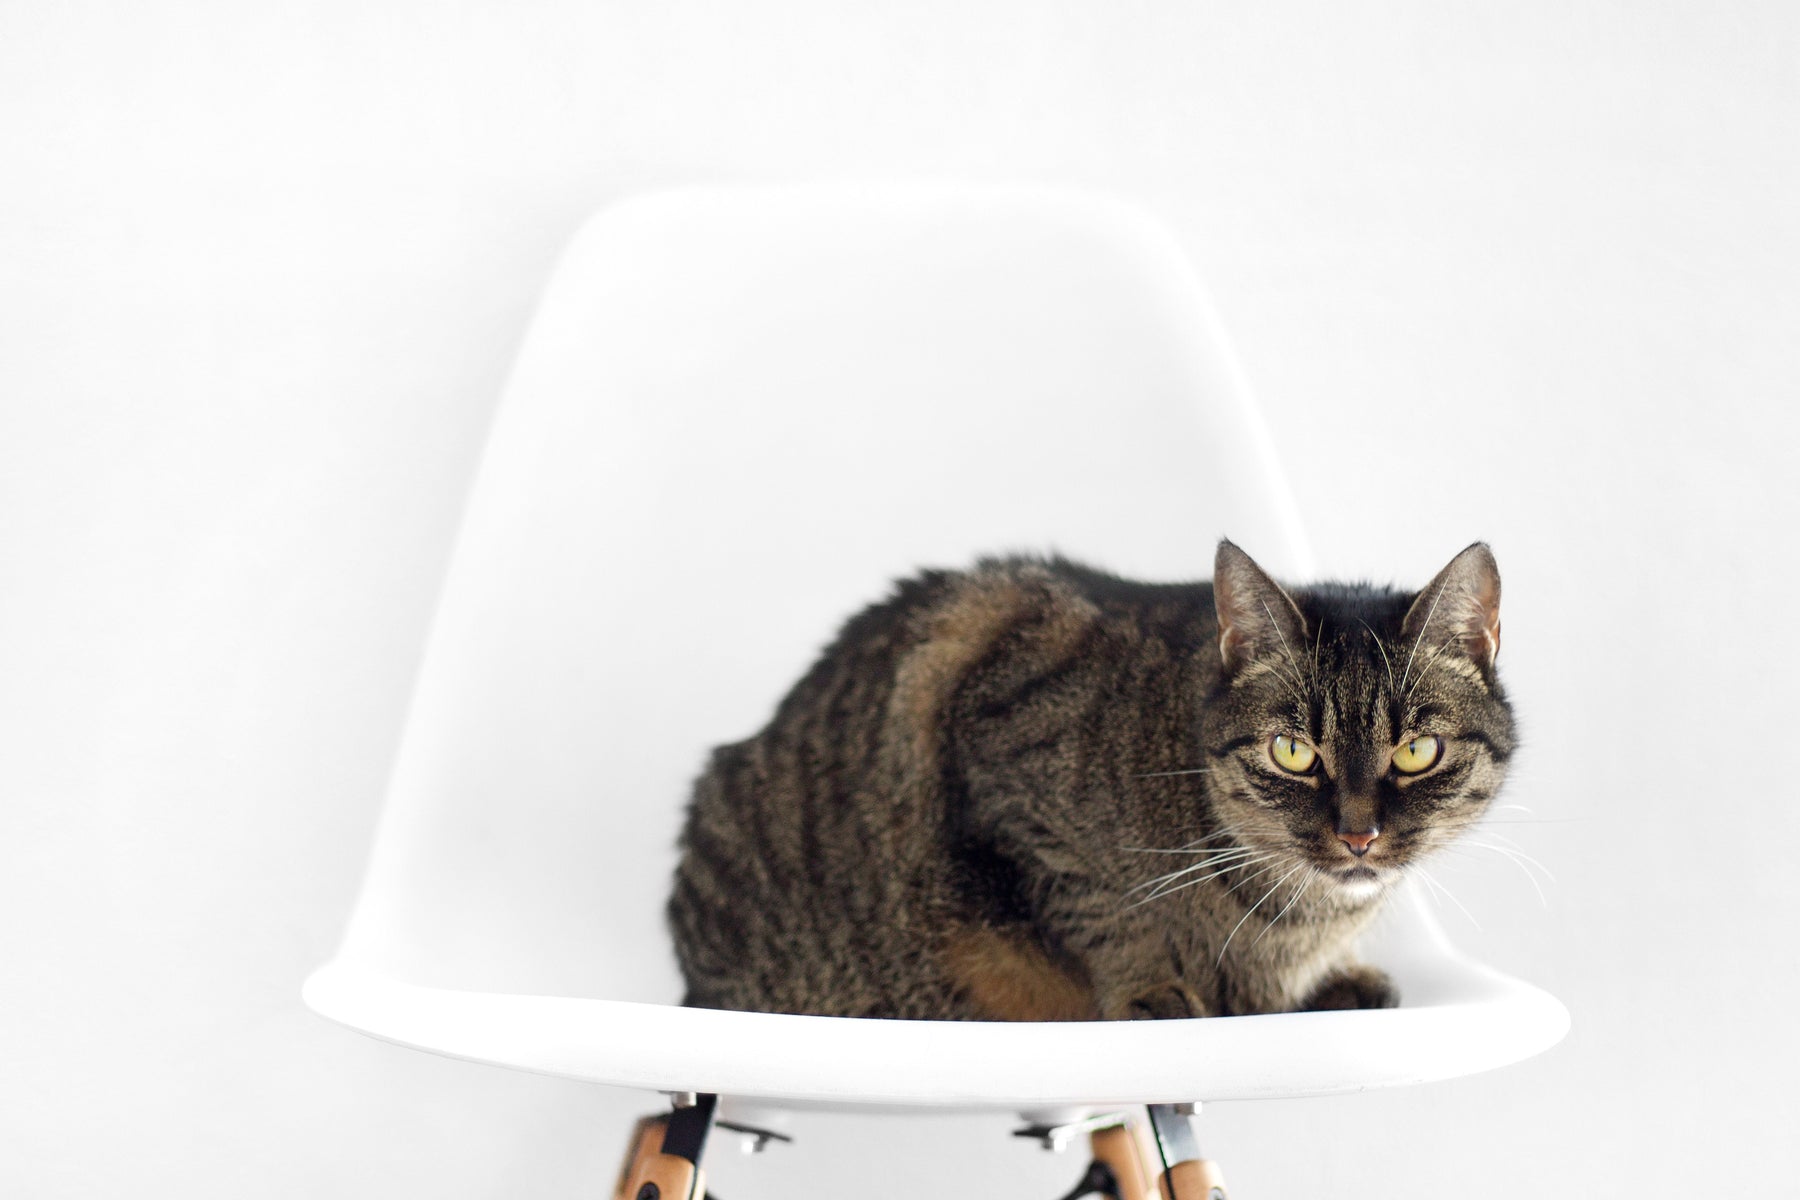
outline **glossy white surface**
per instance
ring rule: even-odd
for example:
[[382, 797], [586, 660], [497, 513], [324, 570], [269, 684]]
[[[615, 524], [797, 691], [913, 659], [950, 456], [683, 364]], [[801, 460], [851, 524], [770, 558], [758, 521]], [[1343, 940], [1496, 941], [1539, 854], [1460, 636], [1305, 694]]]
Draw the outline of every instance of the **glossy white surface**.
[[[916, 565], [959, 565], [981, 551], [1054, 548], [1132, 576], [1204, 576], [1217, 536], [1228, 533], [1278, 574], [1305, 575], [1310, 558], [1259, 420], [1204, 298], [1170, 238], [1137, 211], [1089, 197], [1040, 191], [857, 187], [694, 191], [638, 199], [599, 214], [569, 248], [520, 355], [473, 492], [418, 684], [369, 875], [339, 958], [307, 986], [312, 1006], [367, 1033], [440, 1053], [596, 1081], [809, 1104], [1007, 1108], [1110, 1101], [1320, 1094], [1444, 1077], [1515, 1061], [1560, 1038], [1567, 1015], [1546, 995], [1455, 959], [1424, 912], [1407, 910], [1384, 956], [1408, 990], [1403, 1010], [1144, 1025], [998, 1026], [832, 1020], [683, 1010], [660, 913], [673, 847], [685, 790], [708, 745], [750, 734], [840, 619]], [[828, 560], [832, 586], [783, 589]]]
[[1334, 1094], [1424, 1082], [1491, 1069], [1535, 1054], [1560, 1040], [1569, 1025], [1565, 1008], [1543, 991], [1461, 958], [1440, 945], [1414, 897], [1402, 896], [1375, 954], [1394, 974], [1408, 1000], [1402, 1009], [1149, 1022], [1017, 1023], [894, 1021], [724, 1012], [627, 1001], [489, 993], [415, 986], [336, 964], [317, 972], [307, 983], [305, 999], [318, 1013], [385, 1040], [449, 1056], [598, 1083], [659, 1090], [715, 1092], [768, 1109], [1027, 1111], [1154, 1102], [1237, 1100]]

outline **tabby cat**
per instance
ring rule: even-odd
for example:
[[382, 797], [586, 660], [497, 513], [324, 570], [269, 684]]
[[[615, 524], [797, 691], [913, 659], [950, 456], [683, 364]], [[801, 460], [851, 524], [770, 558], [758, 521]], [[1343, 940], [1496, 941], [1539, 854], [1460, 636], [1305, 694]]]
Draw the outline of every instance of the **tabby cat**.
[[1033, 1020], [1159, 1018], [1393, 1006], [1398, 996], [1384, 972], [1354, 960], [1352, 945], [1406, 869], [1479, 818], [1500, 785], [1515, 741], [1512, 717], [1497, 677], [1500, 577], [1487, 546], [1472, 544], [1417, 594], [1343, 583], [1283, 589], [1235, 544], [1220, 542], [1212, 583], [1135, 583], [1061, 559], [987, 559], [968, 572], [924, 572], [851, 620], [755, 737], [716, 750], [695, 789], [669, 911], [691, 1006], [851, 1016]]

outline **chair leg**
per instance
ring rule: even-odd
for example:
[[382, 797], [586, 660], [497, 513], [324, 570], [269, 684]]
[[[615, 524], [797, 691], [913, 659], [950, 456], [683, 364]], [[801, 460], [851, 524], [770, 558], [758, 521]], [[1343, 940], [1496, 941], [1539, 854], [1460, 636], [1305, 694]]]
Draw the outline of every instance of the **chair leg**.
[[613, 1194], [613, 1200], [705, 1200], [704, 1175], [700, 1162], [716, 1105], [716, 1096], [699, 1095], [692, 1104], [677, 1107], [671, 1114], [641, 1118], [635, 1125], [626, 1158]]
[[1015, 1134], [1035, 1138], [1051, 1149], [1060, 1149], [1076, 1132], [1087, 1131], [1093, 1160], [1086, 1174], [1065, 1200], [1075, 1200], [1098, 1192], [1115, 1200], [1229, 1200], [1222, 1173], [1216, 1163], [1201, 1158], [1191, 1123], [1195, 1105], [1148, 1105], [1149, 1122], [1128, 1114], [1115, 1113], [1061, 1126], [1031, 1125]]
[[1223, 1175], [1216, 1163], [1210, 1160], [1190, 1160], [1169, 1166], [1160, 1179], [1160, 1192], [1164, 1200], [1228, 1200]]
[[1090, 1146], [1094, 1161], [1107, 1166], [1117, 1184], [1119, 1200], [1152, 1200], [1150, 1164], [1156, 1161], [1155, 1151], [1147, 1143], [1142, 1122], [1131, 1117], [1125, 1123], [1093, 1131], [1090, 1135]]
[[[1090, 1131], [1090, 1141], [1094, 1162], [1115, 1185], [1120, 1200], [1228, 1200], [1222, 1174], [1214, 1162], [1200, 1158], [1190, 1122], [1192, 1107], [1150, 1105], [1148, 1127], [1134, 1119]], [[644, 1117], [637, 1121], [612, 1200], [705, 1200], [704, 1175], [700, 1163], [717, 1104], [717, 1096], [703, 1094], [677, 1106], [671, 1114]], [[1153, 1176], [1159, 1184], [1153, 1193], [1149, 1181]]]
[[1148, 1107], [1154, 1155], [1147, 1165], [1153, 1173], [1160, 1167], [1157, 1190], [1162, 1200], [1229, 1200], [1223, 1176], [1217, 1164], [1201, 1157], [1192, 1127], [1193, 1106], [1153, 1105]]

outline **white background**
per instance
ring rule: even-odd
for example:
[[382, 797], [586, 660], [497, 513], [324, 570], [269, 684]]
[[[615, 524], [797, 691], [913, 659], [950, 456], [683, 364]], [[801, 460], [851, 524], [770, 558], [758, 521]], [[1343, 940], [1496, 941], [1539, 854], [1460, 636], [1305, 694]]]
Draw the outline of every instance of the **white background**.
[[[553, 253], [587, 211], [643, 187], [706, 180], [918, 176], [1073, 182], [1132, 196], [1168, 222], [1212, 288], [1276, 431], [1313, 536], [1333, 570], [1418, 561], [1422, 575], [1476, 535], [1493, 542], [1507, 580], [1505, 665], [1529, 743], [1509, 798], [1536, 810], [1508, 833], [1554, 872], [1547, 909], [1513, 866], [1477, 857], [1444, 876], [1477, 920], [1444, 914], [1462, 945], [1566, 999], [1576, 1028], [1550, 1055], [1502, 1073], [1392, 1094], [1210, 1109], [1203, 1138], [1243, 1196], [1762, 1194], [1795, 1178], [1796, 806], [1792, 723], [1800, 242], [1800, 11], [1784, 5], [1177, 3], [543, 3], [97, 4], [0, 5], [0, 1193], [21, 1196], [594, 1196], [609, 1187], [634, 1096], [440, 1060], [374, 1044], [306, 1015], [297, 985], [332, 950], [353, 896], [458, 503], [506, 368]], [[1082, 1166], [1008, 1141], [1003, 1122], [813, 1120], [797, 1148], [713, 1167], [726, 1197], [973, 1190], [1050, 1200]]]

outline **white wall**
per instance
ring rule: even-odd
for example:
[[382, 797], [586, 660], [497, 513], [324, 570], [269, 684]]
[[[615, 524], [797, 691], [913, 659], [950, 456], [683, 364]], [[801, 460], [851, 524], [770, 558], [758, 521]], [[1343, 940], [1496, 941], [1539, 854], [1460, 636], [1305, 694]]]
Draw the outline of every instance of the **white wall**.
[[[585, 211], [628, 191], [686, 180], [920, 174], [1072, 181], [1135, 196], [1174, 226], [1212, 286], [1281, 438], [1316, 538], [1334, 569], [1443, 558], [1476, 535], [1494, 542], [1508, 583], [1505, 661], [1530, 743], [1511, 798], [1537, 811], [1510, 834], [1555, 872], [1547, 910], [1507, 863], [1469, 860], [1445, 877], [1481, 925], [1445, 916], [1464, 945], [1566, 998], [1576, 1032], [1550, 1056], [1498, 1074], [1395, 1094], [1212, 1109], [1205, 1138], [1246, 1196], [1602, 1195], [1671, 1186], [1745, 1196], [1794, 1176], [1795, 955], [1786, 917], [1800, 899], [1790, 698], [1797, 362], [1799, 11], [1784, 5], [1340, 4], [725, 3], [240, 5], [23, 1], [0, 8], [0, 954], [0, 1192], [23, 1196], [592, 1195], [609, 1185], [632, 1096], [439, 1060], [366, 1042], [301, 1011], [297, 983], [334, 946], [367, 845], [407, 685], [474, 451], [549, 257]], [[793, 1151], [714, 1167], [730, 1200], [826, 1191], [858, 1153], [857, 1187], [877, 1197], [953, 1187], [1049, 1198], [1081, 1167], [1008, 1142], [997, 1123], [819, 1121]]]

